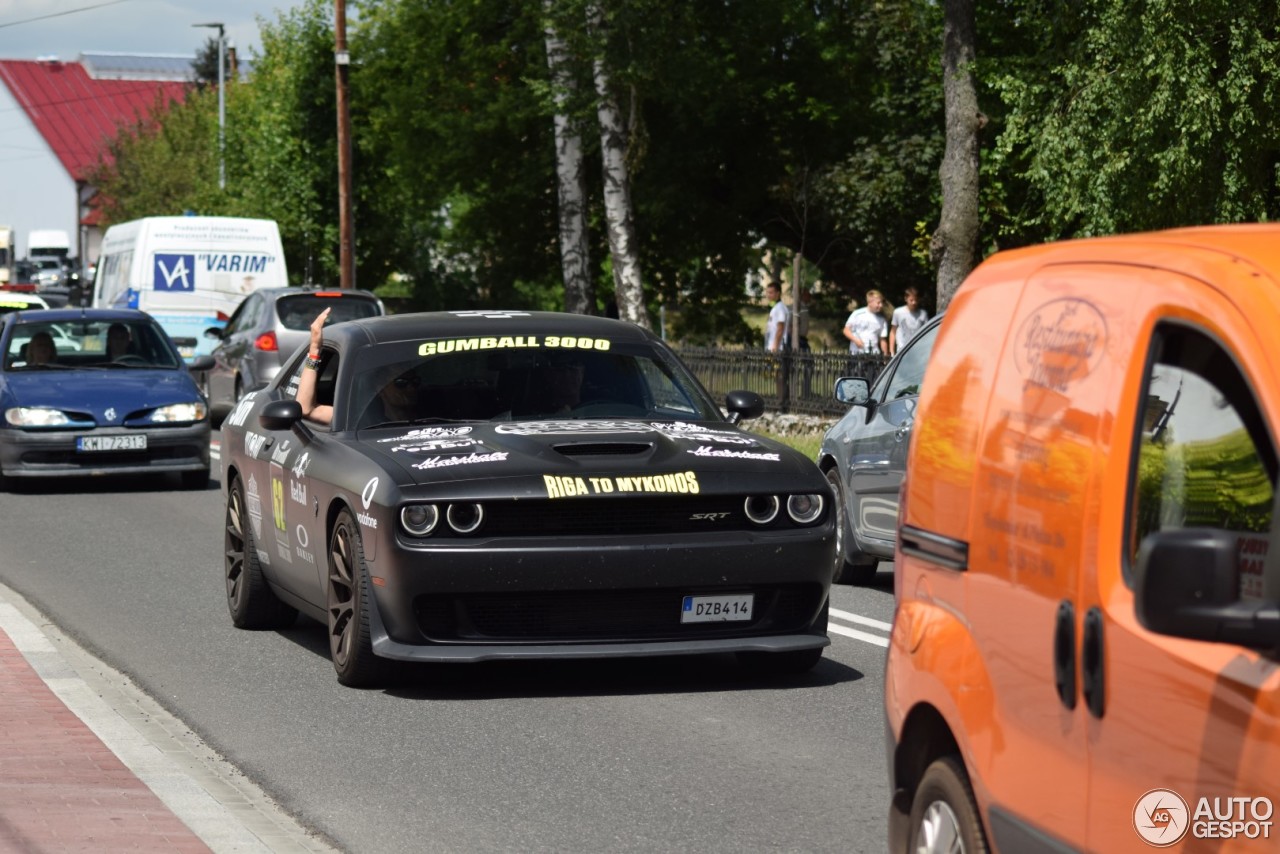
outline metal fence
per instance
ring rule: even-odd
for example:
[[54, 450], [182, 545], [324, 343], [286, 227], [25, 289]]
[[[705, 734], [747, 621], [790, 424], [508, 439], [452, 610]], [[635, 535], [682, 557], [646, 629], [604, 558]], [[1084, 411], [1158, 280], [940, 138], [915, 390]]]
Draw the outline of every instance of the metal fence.
[[717, 401], [722, 401], [727, 392], [740, 389], [754, 391], [763, 396], [769, 411], [836, 416], [843, 415], [849, 407], [834, 398], [835, 380], [845, 376], [861, 376], [873, 381], [888, 360], [886, 356], [840, 352], [789, 351], [781, 354], [770, 353], [762, 348], [740, 348], [674, 347], [676, 352]]

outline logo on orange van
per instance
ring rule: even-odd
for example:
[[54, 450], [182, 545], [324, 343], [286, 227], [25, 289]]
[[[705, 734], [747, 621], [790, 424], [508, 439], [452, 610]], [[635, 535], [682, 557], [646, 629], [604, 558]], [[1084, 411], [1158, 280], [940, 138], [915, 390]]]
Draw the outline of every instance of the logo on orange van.
[[1100, 363], [1107, 340], [1107, 326], [1102, 314], [1091, 303], [1075, 298], [1060, 298], [1047, 303], [1034, 310], [1022, 323], [1014, 342], [1017, 370], [1031, 383], [1061, 392], [1066, 391], [1071, 384], [1088, 376]]
[[1133, 817], [1134, 828], [1143, 840], [1154, 847], [1166, 847], [1175, 844], [1186, 834], [1189, 824], [1189, 812], [1185, 800], [1175, 792], [1167, 789], [1154, 789], [1145, 793], [1135, 805]]
[[1133, 817], [1134, 828], [1142, 839], [1153, 847], [1168, 847], [1180, 841], [1188, 832], [1196, 839], [1230, 839], [1241, 837], [1252, 839], [1269, 839], [1273, 822], [1274, 806], [1268, 797], [1200, 797], [1193, 812], [1181, 796], [1169, 789], [1153, 789], [1144, 794], [1135, 805]]

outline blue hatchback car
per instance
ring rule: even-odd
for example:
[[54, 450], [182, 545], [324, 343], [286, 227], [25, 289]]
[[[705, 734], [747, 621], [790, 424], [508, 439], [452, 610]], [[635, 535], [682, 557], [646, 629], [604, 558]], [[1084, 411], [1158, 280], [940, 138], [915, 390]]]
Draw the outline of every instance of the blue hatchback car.
[[[58, 309], [14, 312], [0, 317], [0, 484], [6, 479], [125, 474], [178, 473], [185, 488], [202, 489], [209, 484], [211, 427], [206, 402], [171, 340], [150, 316], [138, 310]], [[206, 370], [213, 362], [207, 355], [190, 366], [190, 370]]]

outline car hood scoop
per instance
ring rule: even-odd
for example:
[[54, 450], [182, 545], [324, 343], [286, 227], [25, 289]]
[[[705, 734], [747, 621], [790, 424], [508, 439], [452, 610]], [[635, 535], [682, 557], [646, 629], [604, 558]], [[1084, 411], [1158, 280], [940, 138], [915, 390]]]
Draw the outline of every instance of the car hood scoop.
[[574, 457], [631, 455], [647, 453], [655, 447], [653, 442], [606, 442], [590, 441], [588, 442], [558, 443], [553, 445], [554, 450], [565, 456]]

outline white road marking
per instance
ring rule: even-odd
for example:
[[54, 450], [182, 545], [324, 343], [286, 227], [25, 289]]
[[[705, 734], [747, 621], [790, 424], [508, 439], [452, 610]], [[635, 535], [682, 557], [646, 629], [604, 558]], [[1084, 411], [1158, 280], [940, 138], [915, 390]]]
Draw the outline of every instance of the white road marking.
[[844, 636], [869, 643], [881, 647], [887, 648], [889, 644], [889, 639], [855, 629], [851, 629], [829, 622], [828, 627], [828, 632]]
[[886, 631], [891, 631], [892, 624], [876, 620], [834, 608], [829, 608], [829, 615], [846, 621]]

